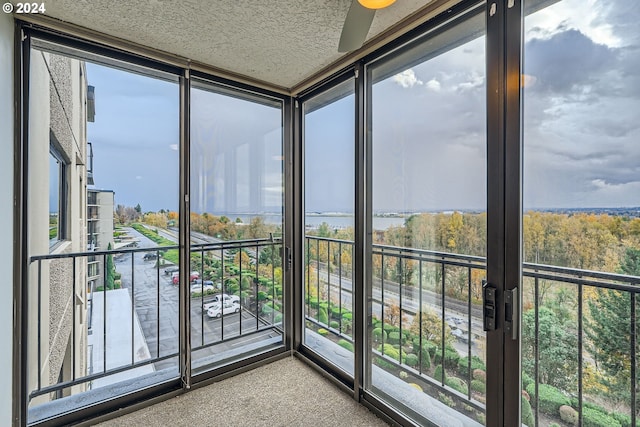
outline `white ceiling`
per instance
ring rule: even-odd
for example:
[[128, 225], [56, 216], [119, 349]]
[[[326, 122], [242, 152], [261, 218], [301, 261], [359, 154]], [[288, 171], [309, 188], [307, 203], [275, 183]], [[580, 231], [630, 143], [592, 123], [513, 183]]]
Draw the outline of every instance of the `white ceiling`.
[[[51, 0], [46, 3], [46, 15], [73, 24], [215, 67], [226, 71], [285, 88], [291, 88], [344, 56], [337, 51], [339, 37], [351, 0], [129, 0], [125, 1], [107, 0]], [[431, 0], [398, 0], [393, 5], [376, 13], [368, 38], [372, 38], [433, 1]]]

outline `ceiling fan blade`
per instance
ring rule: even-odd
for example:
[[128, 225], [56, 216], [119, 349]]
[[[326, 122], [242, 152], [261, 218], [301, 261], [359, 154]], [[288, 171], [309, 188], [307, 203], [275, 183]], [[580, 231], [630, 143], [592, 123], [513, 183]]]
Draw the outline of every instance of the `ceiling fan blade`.
[[345, 20], [340, 39], [338, 48], [338, 52], [348, 52], [359, 48], [363, 45], [372, 23], [375, 14], [375, 10], [366, 8], [359, 3], [358, 0], [353, 0]]

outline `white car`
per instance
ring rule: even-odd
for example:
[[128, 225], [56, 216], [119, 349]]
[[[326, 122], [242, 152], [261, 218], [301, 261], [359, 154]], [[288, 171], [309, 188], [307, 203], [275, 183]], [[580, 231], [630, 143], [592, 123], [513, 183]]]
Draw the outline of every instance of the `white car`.
[[200, 284], [194, 284], [190, 286], [190, 290], [191, 294], [197, 293], [201, 293], [203, 294], [208, 291], [212, 291], [215, 289], [214, 288], [213, 284], [207, 283], [201, 284], [203, 283], [198, 283]]
[[[207, 312], [209, 308], [220, 303], [221, 294], [216, 294], [208, 301], [202, 305], [203, 312]], [[222, 298], [225, 303], [233, 303], [240, 304], [240, 296], [235, 295], [222, 294]]]
[[231, 314], [234, 313], [238, 313], [240, 310], [240, 305], [234, 302], [225, 302], [221, 311], [220, 304], [216, 303], [207, 309], [207, 316], [213, 318], [219, 318], [223, 315]]

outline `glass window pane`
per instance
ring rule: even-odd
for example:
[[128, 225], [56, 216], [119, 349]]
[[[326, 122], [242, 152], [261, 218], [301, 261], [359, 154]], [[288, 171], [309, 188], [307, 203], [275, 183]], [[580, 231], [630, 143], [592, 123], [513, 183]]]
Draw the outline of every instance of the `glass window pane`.
[[354, 80], [350, 79], [302, 104], [304, 109], [305, 231], [305, 317], [304, 344], [340, 369], [353, 376], [354, 363], [353, 318], [353, 279], [355, 180], [355, 111]]
[[[178, 211], [179, 89], [175, 76], [34, 39], [30, 56], [28, 200], [29, 249], [31, 258], [29, 266], [29, 293], [28, 373], [29, 423], [94, 403], [178, 376], [178, 292], [161, 272], [177, 262], [177, 232], [169, 230], [167, 220]], [[39, 190], [48, 187], [48, 197], [42, 197]], [[95, 88], [95, 97], [89, 97], [89, 85]]]
[[523, 424], [546, 426], [556, 423], [577, 423], [580, 416], [582, 425], [628, 425], [640, 415], [638, 402], [631, 398], [639, 383], [631, 378], [631, 365], [638, 366], [639, 342], [636, 337], [635, 360], [631, 339], [640, 329], [636, 313], [635, 333], [632, 327], [632, 308], [638, 299], [640, 246], [638, 196], [640, 188], [640, 125], [640, 80], [638, 56], [640, 45], [640, 5], [634, 0], [595, 1], [587, 2], [564, 0], [550, 3], [528, 0], [525, 4], [526, 16], [524, 26], [523, 133], [524, 137], [523, 290], [522, 385], [531, 403], [523, 401]]
[[192, 368], [197, 372], [217, 366], [224, 361], [235, 359], [268, 346], [282, 343], [283, 301], [282, 233], [283, 225], [283, 157], [282, 101], [238, 91], [201, 81], [194, 81], [191, 93], [191, 266], [190, 273]]
[[369, 216], [373, 229], [369, 263], [372, 275], [368, 289], [371, 322], [368, 326], [368, 388], [420, 424], [453, 425], [484, 425], [485, 379], [485, 334], [482, 327], [481, 286], [486, 274], [486, 108], [484, 14], [476, 13], [451, 23], [419, 42], [372, 65], [369, 69], [371, 101], [372, 209]]

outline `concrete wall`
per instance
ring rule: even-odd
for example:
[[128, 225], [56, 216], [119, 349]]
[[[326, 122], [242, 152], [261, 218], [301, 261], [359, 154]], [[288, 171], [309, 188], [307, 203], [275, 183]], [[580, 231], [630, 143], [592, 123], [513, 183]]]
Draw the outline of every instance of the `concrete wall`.
[[[0, 217], [4, 231], [4, 238], [0, 240], [0, 269], [3, 273], [3, 279], [0, 283], [0, 342], [0, 366], [12, 367], [13, 330], [13, 309], [12, 305], [13, 293], [13, 241], [12, 237], [13, 229], [13, 145], [14, 131], [13, 122], [14, 114], [13, 101], [14, 97], [13, 88], [13, 59], [14, 29], [13, 18], [3, 12], [0, 16]], [[0, 376], [0, 425], [5, 426], [11, 425], [12, 413], [12, 373], [6, 372]]]

